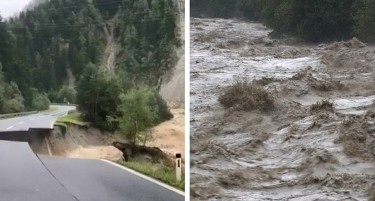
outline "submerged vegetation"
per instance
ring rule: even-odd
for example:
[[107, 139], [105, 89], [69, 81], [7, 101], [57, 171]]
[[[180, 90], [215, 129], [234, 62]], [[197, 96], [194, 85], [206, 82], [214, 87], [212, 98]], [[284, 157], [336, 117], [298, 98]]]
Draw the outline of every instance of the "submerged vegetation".
[[263, 111], [267, 111], [271, 110], [274, 106], [274, 98], [271, 93], [267, 91], [261, 86], [254, 82], [244, 81], [236, 81], [233, 85], [229, 86], [219, 98], [219, 102], [226, 108], [232, 108], [236, 110], [240, 110], [249, 111], [257, 109]]
[[334, 112], [334, 104], [332, 100], [323, 100], [321, 101], [316, 103], [311, 106], [310, 111], [313, 113], [317, 113], [321, 111], [332, 112]]

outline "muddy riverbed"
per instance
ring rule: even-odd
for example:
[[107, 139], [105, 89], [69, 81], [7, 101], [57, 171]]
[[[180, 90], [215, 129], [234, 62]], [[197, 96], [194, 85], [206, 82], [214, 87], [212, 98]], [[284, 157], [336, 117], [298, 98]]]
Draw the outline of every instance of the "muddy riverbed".
[[[375, 48], [355, 39], [324, 44], [305, 44], [294, 39], [288, 38], [275, 40], [268, 37], [271, 30], [258, 23], [252, 23], [233, 20], [192, 18], [191, 23], [191, 191], [192, 200], [370, 200], [375, 196], [375, 75]], [[275, 108], [270, 112], [225, 110], [218, 102], [218, 97], [223, 93], [224, 89], [235, 81], [244, 79], [251, 80], [263, 80], [263, 86], [275, 99]], [[320, 107], [313, 111], [311, 106], [324, 100], [328, 101], [332, 108]]]

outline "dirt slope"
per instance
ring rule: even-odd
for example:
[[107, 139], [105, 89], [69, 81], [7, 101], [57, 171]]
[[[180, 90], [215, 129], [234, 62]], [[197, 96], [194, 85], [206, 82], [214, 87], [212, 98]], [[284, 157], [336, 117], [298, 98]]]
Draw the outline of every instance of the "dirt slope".
[[171, 72], [167, 72], [163, 79], [163, 82], [161, 86], [160, 93], [161, 95], [170, 105], [178, 107], [185, 102], [185, 44], [185, 17], [184, 8], [180, 8], [182, 7], [184, 1], [181, 2], [177, 0], [174, 4], [179, 5], [177, 10], [179, 11], [177, 18], [177, 26], [178, 28], [176, 32], [180, 36], [180, 40], [183, 45], [179, 48], [176, 51], [178, 58], [179, 58], [177, 64]]

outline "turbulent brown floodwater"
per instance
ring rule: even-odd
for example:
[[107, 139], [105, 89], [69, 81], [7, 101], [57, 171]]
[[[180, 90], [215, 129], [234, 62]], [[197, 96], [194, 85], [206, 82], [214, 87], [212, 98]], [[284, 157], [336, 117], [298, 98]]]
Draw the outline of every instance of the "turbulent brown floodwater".
[[[375, 104], [375, 77], [373, 72], [375, 65], [375, 49], [355, 39], [327, 44], [307, 45], [292, 39], [273, 40], [267, 36], [271, 31], [262, 24], [220, 19], [192, 19], [191, 20], [191, 180], [191, 200], [365, 200], [373, 199], [375, 178]], [[271, 112], [266, 113], [258, 111], [244, 112], [224, 109], [218, 102], [218, 96], [222, 93], [224, 88], [236, 80], [245, 78], [251, 80], [269, 78], [263, 87], [275, 96], [276, 108]], [[333, 110], [321, 109], [315, 112], [310, 109], [312, 105], [325, 99], [333, 103]]]

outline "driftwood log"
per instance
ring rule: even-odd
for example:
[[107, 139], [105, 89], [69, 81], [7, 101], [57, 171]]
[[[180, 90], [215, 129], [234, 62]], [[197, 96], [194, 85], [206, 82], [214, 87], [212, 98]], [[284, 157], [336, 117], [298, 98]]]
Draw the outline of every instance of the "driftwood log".
[[173, 160], [165, 153], [160, 149], [156, 147], [150, 147], [138, 145], [127, 143], [118, 142], [114, 142], [112, 145], [121, 151], [122, 151], [125, 161], [129, 161], [131, 159], [137, 158], [141, 157], [142, 158], [146, 157], [151, 159], [151, 162], [156, 163], [164, 163], [165, 165], [174, 166], [174, 160]]

